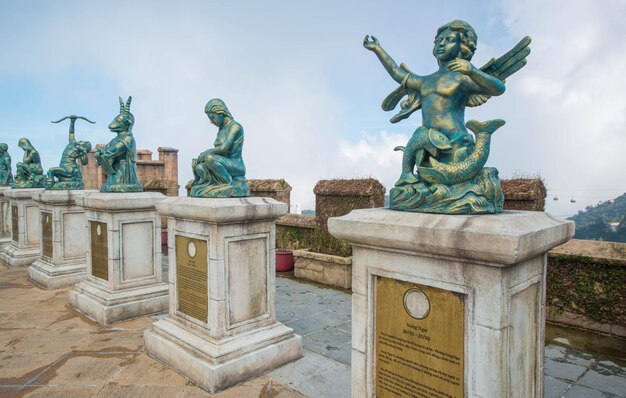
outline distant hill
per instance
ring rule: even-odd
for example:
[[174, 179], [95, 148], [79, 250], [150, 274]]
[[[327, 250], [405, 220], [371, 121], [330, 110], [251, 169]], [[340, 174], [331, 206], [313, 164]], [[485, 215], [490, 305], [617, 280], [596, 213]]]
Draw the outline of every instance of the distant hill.
[[587, 206], [584, 211], [580, 211], [569, 219], [576, 222], [576, 232], [574, 238], [579, 239], [583, 239], [600, 240], [618, 242], [626, 242], [626, 192], [613, 200], [607, 201], [594, 206]]

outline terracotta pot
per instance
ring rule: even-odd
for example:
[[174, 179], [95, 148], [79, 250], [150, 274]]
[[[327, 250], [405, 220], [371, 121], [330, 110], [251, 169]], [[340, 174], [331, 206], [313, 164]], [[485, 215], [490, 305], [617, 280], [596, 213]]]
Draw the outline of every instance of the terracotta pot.
[[168, 242], [168, 238], [167, 229], [162, 229], [161, 234], [161, 242], [162, 246], [167, 246]]
[[282, 272], [291, 271], [294, 266], [294, 258], [292, 250], [276, 250], [276, 272]]

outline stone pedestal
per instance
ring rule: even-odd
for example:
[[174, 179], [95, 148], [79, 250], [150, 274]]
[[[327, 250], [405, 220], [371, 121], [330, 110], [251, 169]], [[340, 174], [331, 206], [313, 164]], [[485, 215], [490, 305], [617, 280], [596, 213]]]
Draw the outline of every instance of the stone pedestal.
[[168, 301], [168, 285], [162, 281], [161, 238], [161, 222], [154, 205], [166, 197], [159, 193], [146, 192], [132, 193], [104, 193], [96, 192], [76, 199], [76, 204], [85, 210], [87, 220], [86, 239], [87, 277], [73, 287], [69, 293], [70, 305], [98, 323], [107, 324], [166, 310]]
[[8, 186], [0, 186], [0, 252], [3, 247], [9, 243], [11, 239], [11, 215], [9, 202], [9, 198], [4, 195], [7, 190], [12, 189]]
[[43, 188], [34, 188], [32, 189], [9, 189], [4, 191], [4, 196], [9, 199], [9, 209], [11, 221], [11, 239], [9, 243], [5, 245], [0, 252], [0, 262], [10, 267], [19, 267], [28, 266], [40, 256], [40, 217], [38, 204], [32, 199], [32, 195], [43, 191]]
[[41, 286], [47, 289], [56, 289], [70, 286], [84, 279], [87, 273], [86, 257], [87, 237], [87, 224], [84, 209], [76, 206], [75, 199], [97, 191], [71, 190], [47, 190], [33, 195], [33, 199], [39, 204], [41, 223], [41, 249], [40, 256], [28, 269], [29, 277]]
[[274, 305], [275, 289], [275, 219], [287, 212], [287, 205], [268, 198], [247, 198], [209, 199], [185, 197], [181, 198], [169, 198], [157, 204], [158, 213], [168, 217], [168, 228], [170, 297], [169, 316], [154, 323], [152, 329], [146, 330], [144, 337], [145, 349], [149, 354], [173, 368], [198, 385], [212, 393], [302, 357], [302, 340], [291, 329], [276, 321]]
[[544, 322], [546, 251], [571, 239], [574, 232], [574, 222], [557, 220], [544, 213], [512, 211], [496, 215], [453, 216], [400, 212], [384, 209], [353, 210], [349, 215], [329, 220], [329, 231], [336, 237], [353, 243], [352, 320], [352, 397], [510, 397], [537, 398], [543, 395]]

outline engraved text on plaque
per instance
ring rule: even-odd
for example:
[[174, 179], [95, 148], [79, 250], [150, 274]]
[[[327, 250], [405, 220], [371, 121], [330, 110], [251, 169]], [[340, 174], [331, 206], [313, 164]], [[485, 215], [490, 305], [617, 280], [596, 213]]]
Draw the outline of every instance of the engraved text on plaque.
[[41, 221], [42, 251], [42, 255], [50, 260], [53, 256], [53, 232], [52, 213], [43, 211], [41, 213]]
[[89, 221], [91, 241], [90, 243], [91, 251], [92, 275], [101, 279], [108, 280], [108, 249], [107, 224], [103, 222]]
[[177, 263], [176, 280], [178, 300], [178, 310], [183, 313], [206, 323], [208, 315], [207, 260], [207, 241], [176, 235], [175, 242], [175, 246]]
[[15, 242], [19, 242], [19, 235], [18, 214], [18, 207], [17, 205], [13, 205], [11, 206], [12, 226], [12, 240]]
[[375, 365], [376, 397], [462, 398], [464, 394], [464, 295], [432, 287], [376, 276], [375, 335]]

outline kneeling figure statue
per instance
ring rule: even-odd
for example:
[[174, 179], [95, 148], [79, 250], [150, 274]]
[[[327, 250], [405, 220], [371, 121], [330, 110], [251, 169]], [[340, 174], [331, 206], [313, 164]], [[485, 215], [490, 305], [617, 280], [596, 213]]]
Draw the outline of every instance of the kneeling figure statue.
[[77, 119], [82, 119], [93, 124], [95, 123], [81, 116], [70, 115], [51, 123], [59, 123], [64, 120], [70, 119], [69, 136], [69, 142], [63, 152], [61, 160], [58, 167], [50, 168], [47, 173], [47, 177], [46, 189], [53, 190], [80, 190], [84, 189], [84, 185], [82, 171], [78, 161], [83, 165], [88, 165], [88, 155], [91, 150], [91, 143], [87, 141], [76, 141], [74, 125]]
[[225, 103], [220, 99], [211, 99], [206, 105], [205, 111], [211, 123], [219, 128], [213, 147], [203, 152], [196, 158], [192, 160], [194, 179], [190, 184], [189, 197], [210, 197], [214, 198], [237, 197], [246, 197], [251, 194], [245, 176], [245, 167], [242, 157], [242, 150], [244, 139], [244, 131], [242, 126], [234, 120]]
[[12, 185], [13, 188], [44, 188], [45, 184], [45, 178], [43, 175], [43, 171], [40, 156], [38, 152], [27, 138], [21, 138], [18, 142], [18, 147], [24, 150], [23, 161], [16, 164], [16, 171], [15, 180]]

